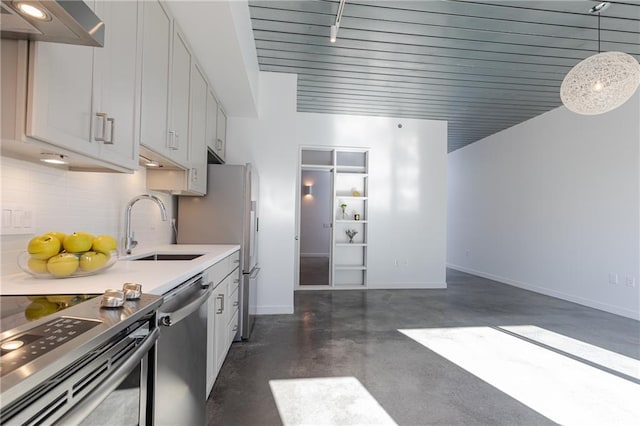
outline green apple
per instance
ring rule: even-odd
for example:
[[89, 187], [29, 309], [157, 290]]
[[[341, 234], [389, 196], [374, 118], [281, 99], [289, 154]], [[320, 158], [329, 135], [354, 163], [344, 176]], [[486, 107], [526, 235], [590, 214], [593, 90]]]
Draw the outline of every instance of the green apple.
[[64, 240], [63, 246], [66, 251], [72, 253], [80, 253], [85, 252], [91, 250], [92, 243], [94, 238], [91, 234], [84, 232], [73, 232], [75, 233], [66, 236]]
[[78, 269], [79, 265], [79, 261], [75, 254], [68, 253], [61, 253], [55, 256], [54, 256], [48, 260], [47, 265], [47, 269], [52, 276], [59, 278], [66, 277], [74, 273]]
[[73, 295], [48, 295], [45, 297], [48, 302], [60, 304], [64, 305], [68, 305], [75, 300], [77, 296]]
[[62, 249], [64, 240], [66, 236], [66, 234], [62, 232], [56, 231], [51, 231], [44, 234], [42, 235], [47, 235], [52, 236], [58, 239], [59, 240], [61, 249]]
[[53, 303], [43, 298], [41, 298], [29, 304], [26, 308], [24, 313], [27, 320], [32, 321], [40, 318], [44, 316], [49, 315], [58, 311], [60, 307], [57, 303]]
[[33, 238], [29, 241], [28, 246], [28, 251], [31, 255], [31, 257], [37, 259], [46, 260], [57, 254], [60, 250], [60, 243], [57, 238], [49, 235], [42, 235]]
[[47, 266], [47, 260], [39, 259], [32, 257], [28, 259], [28, 261], [27, 265], [29, 269], [30, 270], [35, 273], [43, 274], [47, 274], [48, 273]]
[[88, 251], [80, 255], [79, 266], [81, 270], [89, 272], [97, 270], [104, 267], [107, 263], [110, 257], [109, 255], [101, 252], [92, 251]]
[[91, 250], [104, 253], [109, 253], [112, 251], [117, 249], [117, 243], [116, 239], [111, 236], [107, 235], [101, 235], [94, 238], [93, 240]]

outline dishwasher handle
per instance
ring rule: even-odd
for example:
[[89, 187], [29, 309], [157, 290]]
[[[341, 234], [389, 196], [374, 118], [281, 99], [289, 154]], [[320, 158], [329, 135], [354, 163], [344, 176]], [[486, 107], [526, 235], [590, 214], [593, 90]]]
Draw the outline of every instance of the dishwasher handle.
[[88, 395], [80, 401], [80, 403], [58, 420], [56, 424], [78, 424], [93, 412], [129, 375], [139, 364], [156, 343], [160, 333], [160, 328], [155, 328], [144, 340], [125, 362]]
[[203, 291], [201, 295], [197, 299], [173, 312], [160, 312], [158, 315], [160, 325], [170, 327], [175, 325], [199, 309], [208, 299], [211, 294], [214, 290], [213, 282], [202, 285]]

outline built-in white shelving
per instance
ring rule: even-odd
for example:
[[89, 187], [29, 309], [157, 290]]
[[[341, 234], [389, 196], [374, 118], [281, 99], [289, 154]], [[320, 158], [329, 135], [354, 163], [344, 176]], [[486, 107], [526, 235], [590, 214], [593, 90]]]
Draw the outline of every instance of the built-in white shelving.
[[[331, 225], [330, 286], [342, 289], [352, 289], [366, 287], [367, 283], [367, 260], [369, 220], [368, 215], [369, 193], [368, 182], [369, 152], [365, 149], [335, 148], [303, 148], [301, 151], [300, 170], [318, 170], [331, 172], [332, 190], [331, 208], [333, 212]], [[354, 231], [355, 235], [350, 243], [347, 231]]]

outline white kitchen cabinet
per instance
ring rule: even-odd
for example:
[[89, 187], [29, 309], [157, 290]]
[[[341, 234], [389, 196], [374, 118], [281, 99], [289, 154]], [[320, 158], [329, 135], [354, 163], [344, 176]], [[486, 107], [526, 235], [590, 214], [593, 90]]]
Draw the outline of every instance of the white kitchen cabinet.
[[171, 81], [170, 112], [169, 149], [172, 151], [170, 157], [179, 164], [188, 167], [189, 165], [189, 121], [190, 99], [191, 63], [191, 54], [183, 35], [174, 22], [174, 27], [171, 69]]
[[134, 136], [135, 115], [137, 98], [134, 93], [138, 83], [139, 69], [138, 2], [87, 2], [102, 18], [106, 25], [105, 47], [100, 48], [41, 42], [31, 43], [30, 50], [29, 75], [30, 82], [27, 104], [26, 136], [72, 152], [113, 164], [115, 170], [132, 171], [137, 168], [137, 147]]
[[214, 151], [223, 162], [225, 160], [226, 146], [226, 139], [227, 117], [219, 102], [218, 107], [216, 125], [216, 141]]
[[133, 1], [117, 2], [98, 1], [96, 5], [96, 14], [109, 24], [106, 29], [105, 48], [94, 48], [94, 83], [92, 141], [100, 141], [100, 158], [126, 167], [133, 170], [137, 168], [138, 161], [137, 122], [136, 118], [139, 106], [139, 97], [138, 93], [140, 73], [141, 29], [140, 20], [141, 4]]
[[212, 282], [216, 287], [208, 302], [207, 335], [207, 396], [211, 391], [218, 373], [222, 365], [238, 329], [239, 289], [239, 270], [238, 266], [239, 252], [236, 252], [212, 266], [205, 273], [205, 282]]
[[207, 142], [206, 138], [207, 106], [207, 101], [208, 85], [205, 77], [198, 65], [194, 63], [191, 70], [190, 132], [189, 139], [189, 160], [190, 166], [187, 176], [187, 194], [196, 195], [204, 195], [206, 192], [207, 176]]
[[[188, 112], [188, 89], [189, 73], [184, 71], [188, 64], [182, 40], [174, 41], [174, 30], [172, 17], [160, 2], [151, 0], [143, 2], [143, 33], [141, 113], [140, 118], [140, 144], [157, 154], [183, 167], [187, 167], [187, 152], [186, 148], [188, 119], [184, 112], [176, 111], [175, 118], [181, 127], [177, 132], [173, 127], [174, 112], [173, 107], [184, 104], [184, 90], [185, 84], [182, 80], [186, 79], [186, 107]], [[180, 132], [183, 138], [182, 151], [180, 147]], [[175, 101], [170, 96], [175, 92], [178, 97]], [[179, 49], [177, 53], [171, 54], [175, 46]], [[180, 63], [173, 64], [173, 59]], [[174, 77], [175, 71], [180, 74]], [[177, 84], [174, 91], [173, 83]]]
[[207, 146], [209, 150], [219, 155], [217, 151], [217, 123], [216, 123], [218, 111], [218, 102], [212, 90], [208, 90], [207, 95], [207, 111], [206, 130], [206, 134]]
[[229, 307], [228, 293], [229, 277], [227, 277], [214, 292], [214, 296], [216, 300], [215, 323], [214, 333], [215, 335], [215, 364], [216, 376], [222, 366], [228, 350], [228, 323], [227, 319]]

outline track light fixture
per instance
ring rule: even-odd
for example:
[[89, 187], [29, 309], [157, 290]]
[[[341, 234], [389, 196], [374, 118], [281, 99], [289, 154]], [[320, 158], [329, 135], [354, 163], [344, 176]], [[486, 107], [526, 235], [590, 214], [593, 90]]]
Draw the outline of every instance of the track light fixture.
[[340, 0], [334, 24], [330, 27], [330, 41], [331, 43], [335, 43], [337, 39], [337, 36], [340, 25], [341, 20], [346, 0]]

